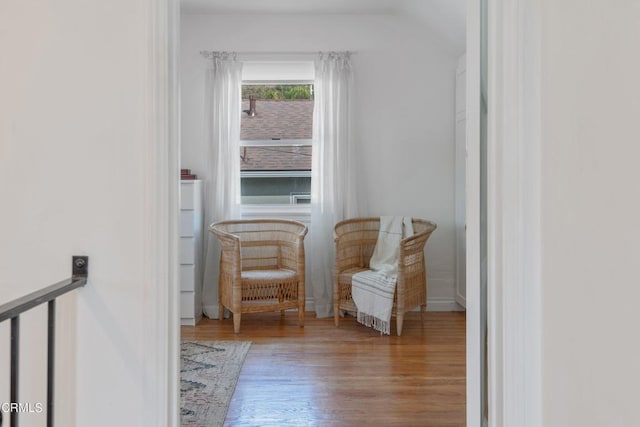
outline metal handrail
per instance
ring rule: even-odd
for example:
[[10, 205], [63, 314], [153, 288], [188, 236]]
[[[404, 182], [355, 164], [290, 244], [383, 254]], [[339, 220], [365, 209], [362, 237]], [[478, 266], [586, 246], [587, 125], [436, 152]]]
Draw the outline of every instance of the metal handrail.
[[[55, 302], [56, 298], [73, 290], [87, 284], [88, 274], [88, 256], [72, 256], [72, 277], [4, 304], [0, 306], [0, 323], [6, 320], [11, 319], [11, 352], [10, 405], [18, 405], [19, 400], [18, 396], [19, 374], [19, 326], [20, 314], [44, 303], [48, 303], [48, 341], [47, 364], [47, 427], [53, 427], [54, 400], [55, 328]], [[10, 427], [18, 427], [18, 411], [10, 406], [9, 417]], [[0, 409], [0, 427], [3, 422], [2, 409]]]

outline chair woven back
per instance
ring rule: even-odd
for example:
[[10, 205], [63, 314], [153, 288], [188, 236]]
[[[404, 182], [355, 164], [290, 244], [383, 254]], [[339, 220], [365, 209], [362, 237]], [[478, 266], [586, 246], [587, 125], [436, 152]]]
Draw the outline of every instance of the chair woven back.
[[223, 249], [234, 249], [238, 246], [242, 263], [241, 270], [280, 268], [296, 269], [297, 256], [295, 252], [297, 248], [298, 240], [306, 235], [307, 227], [303, 224], [296, 221], [269, 219], [259, 219], [255, 220], [243, 220], [225, 221], [214, 224], [210, 227], [210, 231], [216, 235], [223, 245]]
[[336, 253], [336, 270], [341, 271], [347, 268], [356, 267], [369, 268], [369, 262], [374, 251], [377, 240], [380, 224], [380, 218], [356, 218], [342, 221], [337, 224], [334, 229], [334, 237], [338, 253]]
[[297, 308], [300, 326], [303, 326], [305, 299], [305, 257], [303, 241], [308, 228], [300, 222], [288, 220], [267, 219], [223, 221], [213, 224], [208, 228], [218, 239], [222, 246], [220, 258], [220, 271], [218, 283], [220, 312], [226, 307], [233, 313], [235, 331], [239, 333], [241, 314]]

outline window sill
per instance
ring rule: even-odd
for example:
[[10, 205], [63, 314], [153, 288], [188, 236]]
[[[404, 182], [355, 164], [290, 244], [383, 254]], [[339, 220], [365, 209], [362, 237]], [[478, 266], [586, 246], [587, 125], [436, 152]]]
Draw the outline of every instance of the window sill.
[[250, 205], [246, 204], [241, 206], [241, 215], [243, 219], [270, 218], [290, 219], [300, 221], [307, 224], [310, 222], [311, 212], [311, 206], [307, 204], [305, 205]]

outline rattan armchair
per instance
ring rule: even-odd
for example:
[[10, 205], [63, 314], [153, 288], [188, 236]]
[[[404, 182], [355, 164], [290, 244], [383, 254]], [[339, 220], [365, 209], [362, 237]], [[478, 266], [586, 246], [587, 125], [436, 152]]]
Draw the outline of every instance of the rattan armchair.
[[[333, 291], [335, 325], [339, 326], [340, 311], [353, 312], [357, 311], [351, 292], [352, 276], [357, 273], [369, 269], [369, 262], [373, 254], [377, 241], [380, 224], [380, 218], [355, 218], [338, 222], [334, 229], [335, 251], [334, 282], [334, 293]], [[428, 239], [437, 226], [432, 222], [413, 218], [412, 222], [414, 234], [402, 240], [400, 246], [397, 279], [392, 315], [396, 316], [397, 332], [398, 337], [402, 332], [404, 314], [412, 309], [420, 307], [420, 316], [426, 310], [427, 296], [427, 284], [424, 247]]]
[[285, 309], [297, 308], [300, 328], [304, 326], [305, 299], [305, 263], [304, 238], [308, 230], [305, 225], [296, 221], [271, 219], [260, 219], [256, 220], [239, 220], [218, 222], [208, 228], [215, 235], [222, 245], [220, 260], [219, 289], [219, 311], [221, 320], [225, 307], [233, 313], [234, 330], [236, 334], [240, 331], [241, 314], [280, 310], [284, 314]]

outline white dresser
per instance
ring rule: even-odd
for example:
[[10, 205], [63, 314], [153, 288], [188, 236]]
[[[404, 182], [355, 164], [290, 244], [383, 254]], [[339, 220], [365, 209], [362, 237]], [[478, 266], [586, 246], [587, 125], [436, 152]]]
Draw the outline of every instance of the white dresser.
[[202, 249], [203, 229], [202, 180], [182, 180], [180, 198], [180, 252], [179, 256], [180, 262], [180, 309], [182, 325], [195, 325], [202, 317], [202, 305], [201, 301], [202, 285]]

